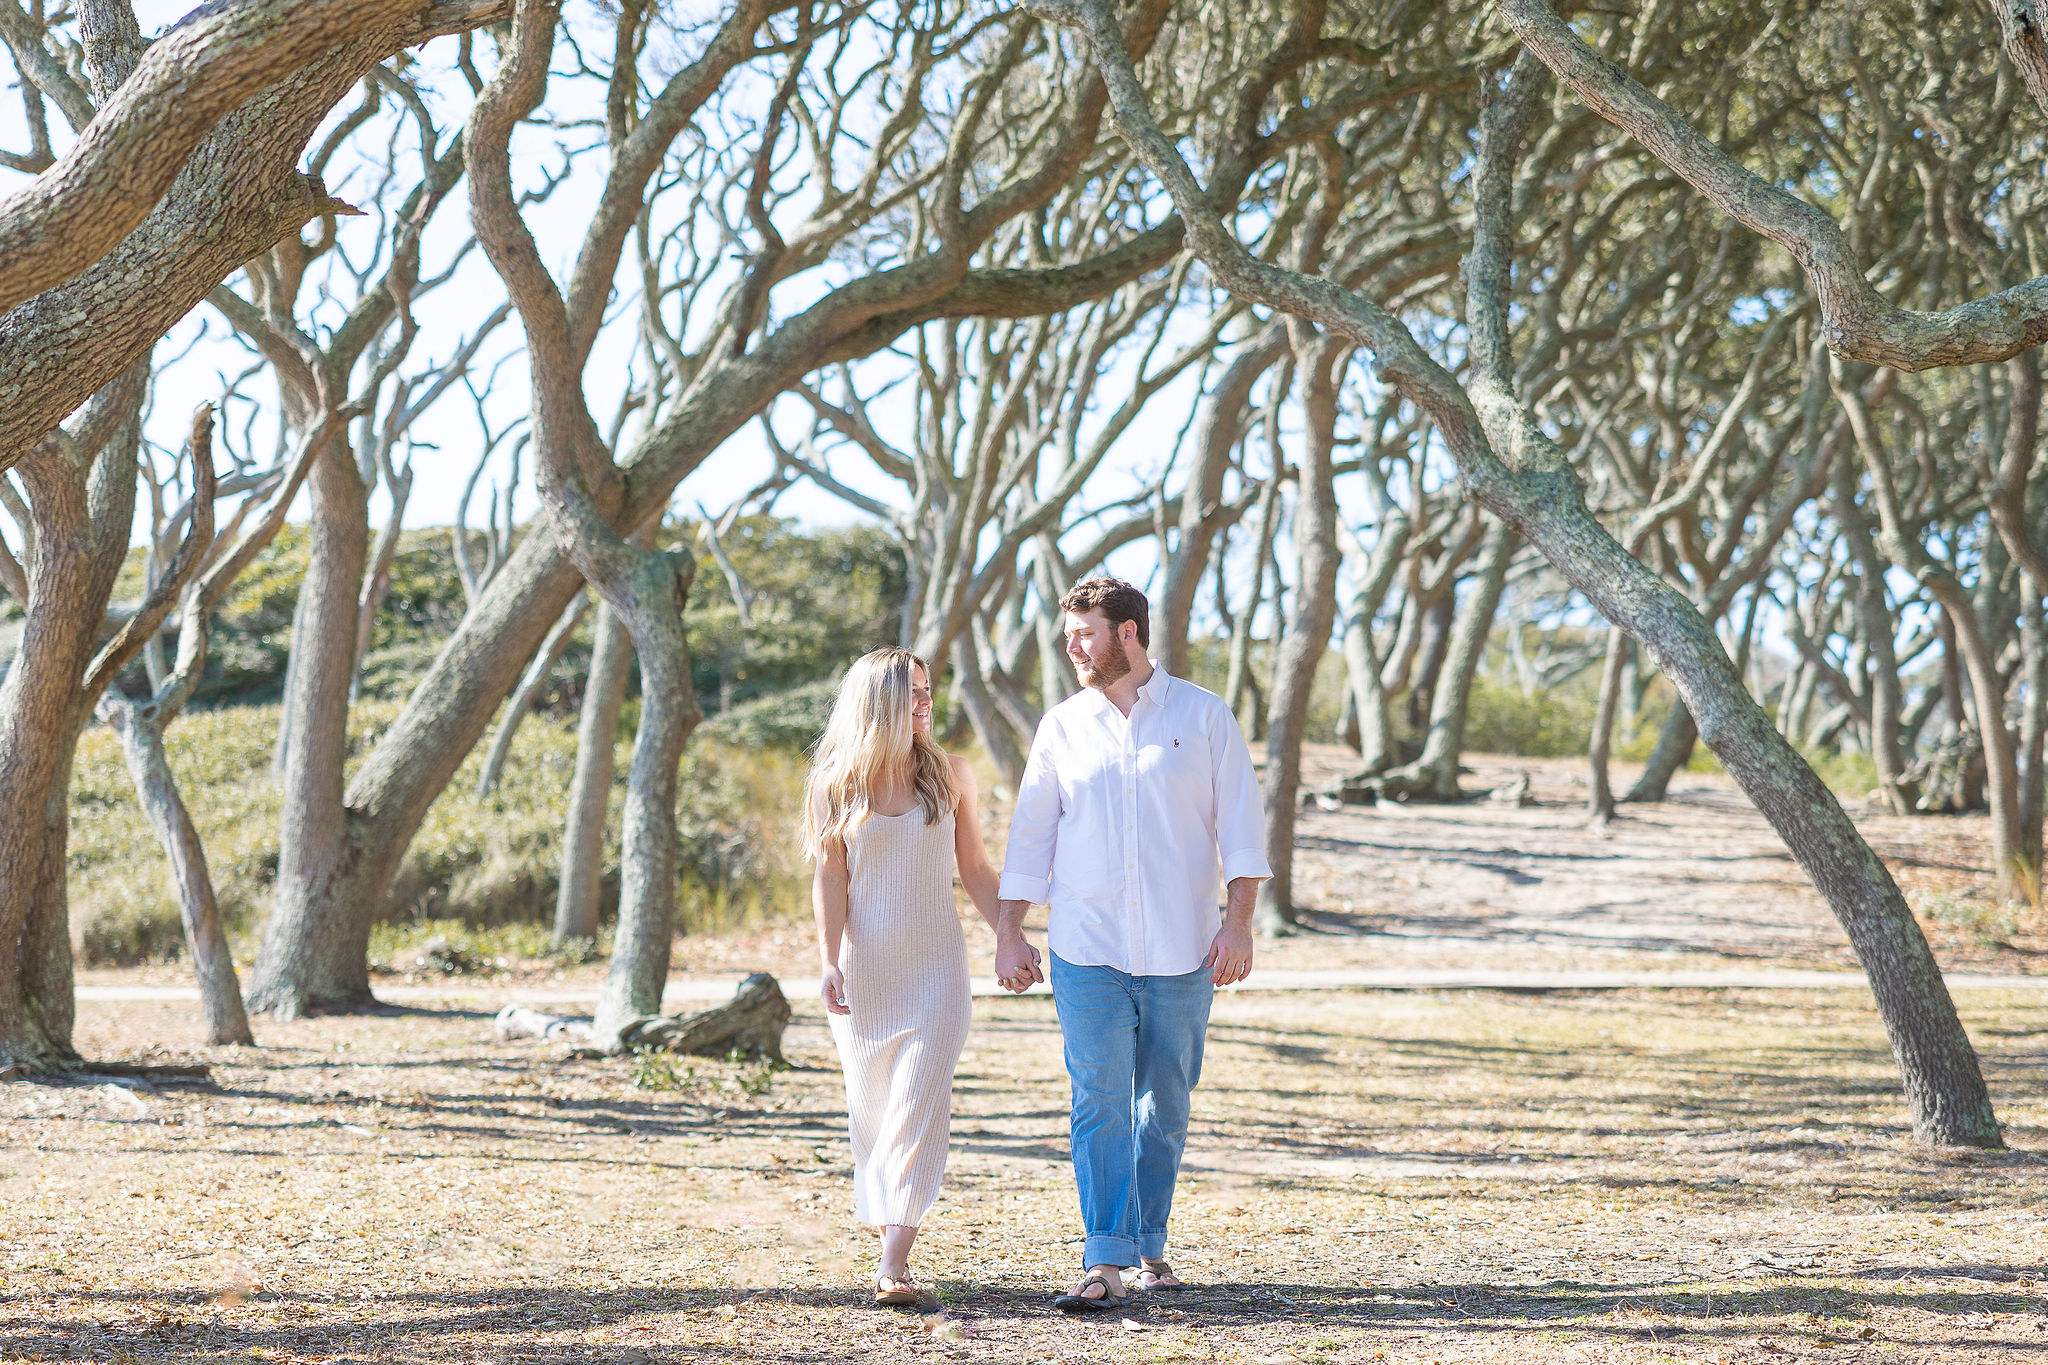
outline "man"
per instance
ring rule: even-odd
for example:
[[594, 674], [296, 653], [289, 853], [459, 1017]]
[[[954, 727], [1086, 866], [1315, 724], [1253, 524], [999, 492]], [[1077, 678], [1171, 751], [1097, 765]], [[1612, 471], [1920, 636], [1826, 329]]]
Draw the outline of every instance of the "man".
[[[1247, 747], [1230, 710], [1218, 696], [1156, 668], [1149, 658], [1149, 608], [1143, 593], [1126, 582], [1103, 578], [1077, 584], [1062, 600], [1068, 654], [1085, 688], [1047, 713], [1037, 731], [1017, 796], [999, 889], [997, 975], [1014, 991], [1040, 979], [1037, 954], [1020, 931], [1029, 904], [1048, 903], [1051, 982], [1072, 1086], [1072, 1152], [1086, 1236], [1082, 1279], [1053, 1302], [1067, 1312], [1102, 1311], [1122, 1306], [1128, 1267], [1148, 1290], [1184, 1287], [1165, 1259], [1167, 1224], [1188, 1124], [1190, 1091], [1198, 1080], [1213, 989], [1244, 979], [1254, 959], [1251, 920], [1257, 883], [1272, 874], [1265, 855], [1262, 805]], [[1221, 923], [1216, 909], [1219, 857], [1229, 891]]]

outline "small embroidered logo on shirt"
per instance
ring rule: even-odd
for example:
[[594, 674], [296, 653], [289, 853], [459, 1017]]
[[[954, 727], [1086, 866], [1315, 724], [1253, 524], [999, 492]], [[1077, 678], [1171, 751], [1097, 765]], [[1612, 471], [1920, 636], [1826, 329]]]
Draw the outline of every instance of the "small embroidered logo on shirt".
[[1174, 747], [1180, 747], [1180, 741], [1177, 737], [1173, 741]]

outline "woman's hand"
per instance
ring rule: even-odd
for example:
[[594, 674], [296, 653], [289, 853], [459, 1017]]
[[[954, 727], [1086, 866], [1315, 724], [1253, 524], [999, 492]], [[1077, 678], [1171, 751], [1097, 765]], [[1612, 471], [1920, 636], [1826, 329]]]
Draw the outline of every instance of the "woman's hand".
[[849, 1016], [850, 1010], [845, 997], [845, 983], [843, 974], [837, 966], [829, 966], [824, 969], [821, 984], [821, 995], [828, 1013]]

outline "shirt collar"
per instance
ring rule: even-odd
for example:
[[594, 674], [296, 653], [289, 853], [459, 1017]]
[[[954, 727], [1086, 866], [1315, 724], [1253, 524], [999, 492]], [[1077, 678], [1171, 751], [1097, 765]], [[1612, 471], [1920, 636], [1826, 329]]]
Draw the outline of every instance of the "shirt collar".
[[[1163, 707], [1172, 682], [1162, 665], [1153, 660], [1152, 676], [1138, 690], [1139, 697], [1156, 707]], [[1114, 704], [1100, 688], [1084, 687], [1082, 691], [1092, 695], [1091, 705], [1098, 710], [1115, 709]]]
[[1172, 680], [1161, 665], [1153, 660], [1151, 675], [1147, 682], [1138, 689], [1139, 696], [1155, 706], [1163, 706]]

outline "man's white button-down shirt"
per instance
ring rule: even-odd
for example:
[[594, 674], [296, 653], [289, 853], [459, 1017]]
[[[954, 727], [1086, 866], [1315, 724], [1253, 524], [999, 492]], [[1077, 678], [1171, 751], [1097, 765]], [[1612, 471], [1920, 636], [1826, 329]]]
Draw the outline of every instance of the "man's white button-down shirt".
[[1114, 967], [1134, 975], [1182, 975], [1201, 967], [1219, 927], [1219, 863], [1221, 879], [1272, 876], [1266, 856], [1262, 803], [1248, 750], [1235, 719], [1220, 697], [1155, 666], [1127, 719], [1101, 690], [1086, 687], [1048, 712], [1039, 725], [1017, 795], [1000, 883], [1000, 897], [1050, 905], [1050, 949], [1070, 964]]

